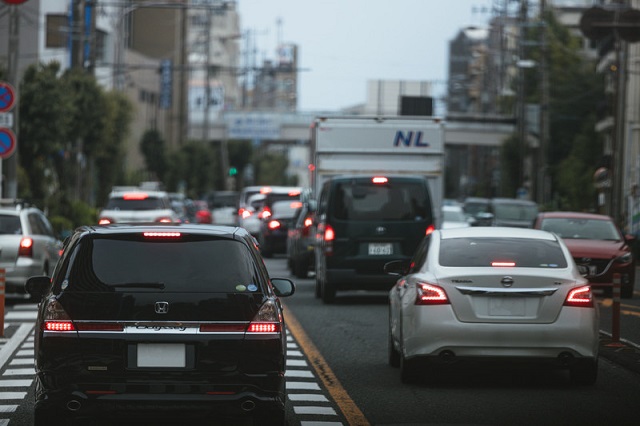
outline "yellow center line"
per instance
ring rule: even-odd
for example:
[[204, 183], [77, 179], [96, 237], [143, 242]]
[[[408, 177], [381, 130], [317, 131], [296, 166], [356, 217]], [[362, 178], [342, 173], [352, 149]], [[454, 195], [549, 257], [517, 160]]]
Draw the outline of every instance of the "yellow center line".
[[349, 425], [369, 426], [370, 424], [343, 387], [322, 356], [313, 343], [308, 337], [295, 317], [289, 309], [285, 309], [284, 314], [286, 323], [289, 330], [299, 344], [334, 401], [335, 401], [347, 421]]

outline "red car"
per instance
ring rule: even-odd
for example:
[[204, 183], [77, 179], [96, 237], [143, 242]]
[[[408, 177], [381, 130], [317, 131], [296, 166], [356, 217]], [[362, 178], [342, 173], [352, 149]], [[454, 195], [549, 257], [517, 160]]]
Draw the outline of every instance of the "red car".
[[624, 235], [610, 216], [575, 212], [547, 212], [538, 214], [534, 224], [534, 228], [553, 232], [562, 238], [570, 251], [576, 263], [587, 268], [588, 272], [587, 277], [594, 287], [604, 287], [608, 289], [612, 286], [614, 273], [620, 273], [621, 281], [621, 298], [632, 298], [634, 290], [636, 262], [633, 253], [632, 246], [635, 241], [635, 237], [631, 235]]

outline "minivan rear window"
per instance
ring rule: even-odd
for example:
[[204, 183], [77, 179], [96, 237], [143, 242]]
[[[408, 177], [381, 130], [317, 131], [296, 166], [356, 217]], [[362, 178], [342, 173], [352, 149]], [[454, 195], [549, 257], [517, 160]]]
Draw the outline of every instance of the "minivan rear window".
[[336, 186], [334, 198], [334, 215], [336, 219], [356, 221], [381, 221], [388, 220], [392, 221], [411, 220], [429, 220], [428, 209], [429, 196], [425, 185], [418, 182], [396, 182], [384, 185], [380, 185], [369, 182], [338, 182]]
[[72, 291], [135, 291], [190, 292], [256, 292], [260, 287], [248, 247], [237, 241], [223, 239], [215, 240], [207, 239], [165, 240], [113, 239], [96, 238], [82, 242], [74, 262], [83, 262], [83, 267], [70, 268], [77, 276], [68, 277], [68, 288]]
[[441, 240], [439, 263], [443, 266], [454, 267], [481, 267], [506, 266], [536, 268], [567, 268], [567, 262], [563, 252], [557, 241], [524, 239], [514, 238], [510, 239], [500, 238], [453, 238]]
[[116, 210], [139, 211], [151, 210], [166, 209], [168, 208], [161, 198], [154, 197], [150, 197], [142, 199], [125, 199], [121, 197], [113, 197], [109, 199], [105, 210]]

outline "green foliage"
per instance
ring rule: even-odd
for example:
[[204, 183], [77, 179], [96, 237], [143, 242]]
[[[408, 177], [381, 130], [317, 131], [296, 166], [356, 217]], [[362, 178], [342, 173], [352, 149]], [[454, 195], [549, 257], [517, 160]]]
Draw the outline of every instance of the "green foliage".
[[97, 205], [104, 205], [108, 199], [108, 195], [112, 187], [119, 183], [125, 184], [122, 181], [124, 173], [124, 141], [128, 133], [133, 114], [133, 107], [131, 103], [125, 95], [118, 92], [110, 92], [105, 95], [106, 107], [106, 125], [104, 134], [105, 144], [95, 153], [96, 161], [96, 180], [99, 184], [96, 185], [96, 197]]
[[168, 167], [167, 163], [167, 154], [165, 146], [165, 142], [159, 131], [155, 129], [151, 129], [146, 131], [143, 135], [140, 144], [140, 150], [143, 155], [144, 156], [148, 171], [152, 172], [157, 180], [164, 182]]
[[602, 148], [602, 142], [591, 135], [592, 132], [587, 123], [582, 132], [574, 138], [570, 154], [557, 165], [558, 191], [561, 195], [560, 206], [565, 210], [587, 211], [594, 210], [597, 202], [597, 195], [593, 183], [594, 165], [598, 162]]
[[171, 153], [171, 160], [166, 179], [164, 181], [170, 191], [176, 191], [180, 186], [184, 186], [187, 190], [187, 196], [198, 199], [213, 188], [222, 188], [222, 185], [216, 186], [215, 183], [220, 169], [218, 165], [219, 160], [218, 150], [211, 145], [206, 144], [200, 141], [190, 141], [175, 151]]
[[265, 152], [258, 157], [255, 161], [256, 178], [255, 180], [257, 185], [294, 185], [297, 183], [295, 179], [286, 175], [286, 170], [288, 166], [288, 159], [283, 153]]
[[[593, 62], [581, 55], [581, 38], [571, 34], [568, 28], [557, 21], [552, 12], [545, 17], [548, 45], [547, 58], [549, 82], [549, 139], [547, 143], [548, 148], [546, 157], [550, 174], [553, 197], [563, 202], [564, 208], [575, 209], [588, 209], [594, 202], [592, 183], [583, 177], [591, 175], [597, 168], [603, 153], [600, 138], [595, 129], [597, 118], [593, 112], [601, 109], [604, 90], [603, 78], [595, 72]], [[502, 195], [513, 196], [516, 183], [521, 181], [517, 173], [521, 163], [516, 149], [518, 145], [517, 136], [506, 142], [502, 150]], [[541, 95], [541, 82], [539, 68], [526, 71], [525, 81], [527, 103], [540, 103]], [[540, 64], [542, 52], [539, 46], [528, 51], [527, 56]], [[527, 39], [539, 40], [539, 27], [534, 27]]]
[[70, 70], [61, 75], [59, 63], [52, 62], [46, 65], [32, 65], [25, 72], [20, 87], [20, 141], [18, 145], [19, 155], [18, 196], [46, 209], [51, 217], [61, 216], [70, 220], [76, 225], [95, 222], [95, 211], [85, 211], [95, 194], [97, 202], [106, 200], [106, 192], [122, 173], [122, 144], [128, 131], [133, 115], [132, 105], [122, 94], [107, 93], [98, 85], [94, 76], [78, 70]]
[[[49, 194], [59, 181], [64, 183], [63, 177], [65, 169], [63, 165], [66, 153], [69, 148], [68, 143], [72, 105], [64, 87], [60, 82], [58, 76], [60, 69], [59, 64], [53, 62], [47, 65], [31, 65], [25, 72], [20, 89], [20, 112], [19, 130], [20, 138], [18, 149], [20, 166], [27, 172], [30, 191], [30, 198], [36, 205], [42, 205]], [[55, 170], [54, 174], [49, 173], [51, 169]]]

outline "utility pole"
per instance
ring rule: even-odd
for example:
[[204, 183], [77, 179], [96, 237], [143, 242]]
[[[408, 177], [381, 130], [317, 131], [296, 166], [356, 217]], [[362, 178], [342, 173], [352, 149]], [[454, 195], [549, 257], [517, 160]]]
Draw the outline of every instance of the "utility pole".
[[525, 42], [528, 7], [528, 0], [521, 0], [518, 22], [519, 33], [518, 34], [518, 61], [517, 65], [518, 73], [517, 106], [518, 111], [517, 113], [519, 151], [519, 175], [517, 184], [518, 186], [517, 191], [519, 196], [524, 195], [520, 193], [525, 189], [525, 182], [527, 178], [526, 171], [527, 135], [526, 105], [525, 84], [525, 69], [524, 65], [525, 53]]
[[[8, 81], [15, 89], [19, 93], [18, 61], [19, 57], [19, 32], [20, 16], [17, 3], [9, 6], [9, 28], [8, 51]], [[14, 153], [3, 162], [6, 164], [6, 172], [0, 173], [0, 189], [4, 185], [4, 191], [0, 190], [2, 196], [13, 199], [17, 198], [17, 179], [18, 157], [18, 148]], [[16, 140], [19, 141], [19, 95], [20, 94], [16, 94], [17, 103], [13, 110], [14, 117], [13, 123]], [[6, 187], [4, 178], [6, 174]], [[2, 167], [0, 167], [0, 172], [2, 171]]]
[[548, 56], [546, 9], [546, 0], [540, 0], [540, 15], [541, 19], [540, 34], [540, 47], [541, 51], [539, 68], [541, 80], [541, 93], [539, 131], [539, 161], [537, 171], [538, 175], [537, 186], [537, 202], [542, 205], [548, 200], [549, 180], [547, 175], [548, 171], [549, 120], [549, 110], [550, 106]]

